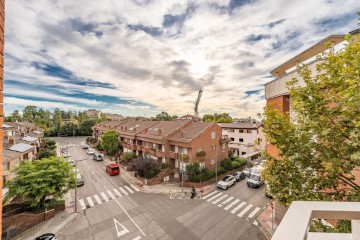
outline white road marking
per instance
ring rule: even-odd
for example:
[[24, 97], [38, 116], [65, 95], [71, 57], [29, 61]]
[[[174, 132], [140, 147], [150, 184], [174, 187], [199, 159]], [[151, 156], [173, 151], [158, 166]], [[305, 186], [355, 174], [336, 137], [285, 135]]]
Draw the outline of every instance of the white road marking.
[[86, 206], [83, 199], [80, 199], [79, 202], [81, 206], [81, 209], [84, 210], [86, 209]]
[[133, 239], [134, 240], [140, 240], [141, 238], [141, 236], [139, 236]]
[[134, 191], [129, 187], [128, 186], [124, 186], [130, 193], [134, 193]]
[[104, 192], [101, 192], [100, 194], [105, 201], [109, 201], [108, 197], [106, 196]]
[[215, 192], [212, 192], [203, 197], [204, 200], [213, 195], [219, 192], [217, 191], [213, 191]]
[[224, 201], [217, 206], [220, 207], [224, 206], [227, 202], [231, 201], [234, 197], [230, 197], [228, 198]]
[[251, 209], [253, 205], [251, 204], [250, 204], [244, 209], [236, 216], [241, 217], [245, 214], [245, 213]]
[[127, 212], [118, 201], [117, 199], [114, 199], [116, 202], [125, 213], [134, 224], [143, 235], [143, 236], [147, 236], [145, 234], [135, 222]]
[[100, 198], [96, 193], [94, 196], [94, 197], [97, 203], [99, 204], [103, 203], [102, 202]]
[[207, 200], [209, 202], [218, 197], [222, 195], [224, 193], [221, 192], [212, 197]]
[[260, 209], [261, 208], [257, 207], [248, 215], [247, 219], [248, 217], [250, 219], [254, 217], [254, 216]]
[[128, 194], [122, 187], [119, 187], [120, 191], [125, 195], [129, 195]]
[[120, 192], [116, 189], [114, 187], [113, 191], [116, 192], [114, 193], [120, 197], [122, 196]]
[[91, 198], [92, 197], [87, 197], [87, 200], [90, 206], [90, 207], [94, 207], [95, 205]]
[[253, 223], [253, 225], [258, 226], [258, 222], [255, 220]]
[[231, 211], [232, 215], [233, 214], [246, 204], [246, 202], [243, 202], [240, 204]]
[[[114, 218], [113, 217], [115, 226], [116, 229], [117, 235], [119, 237], [127, 233], [129, 233], [129, 230], [127, 229], [119, 222]], [[118, 226], [122, 228], [124, 229], [120, 231], [119, 230]]]
[[227, 197], [229, 195], [223, 195], [223, 196], [219, 198], [212, 202], [212, 204], [216, 204]]
[[141, 191], [133, 185], [131, 184], [129, 185], [137, 192]]
[[237, 199], [235, 200], [227, 206], [223, 209], [225, 210], [228, 210], [234, 206], [234, 205], [240, 201], [241, 200]]
[[111, 198], [112, 199], [116, 198], [115, 197], [113, 193], [109, 190], [107, 192]]

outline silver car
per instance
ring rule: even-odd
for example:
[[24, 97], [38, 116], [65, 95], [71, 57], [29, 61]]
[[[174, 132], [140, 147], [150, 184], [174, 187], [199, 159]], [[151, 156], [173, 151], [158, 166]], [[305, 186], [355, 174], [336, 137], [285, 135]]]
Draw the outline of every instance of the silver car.
[[84, 184], [84, 180], [81, 174], [76, 174], [76, 183], [77, 187], [85, 185]]

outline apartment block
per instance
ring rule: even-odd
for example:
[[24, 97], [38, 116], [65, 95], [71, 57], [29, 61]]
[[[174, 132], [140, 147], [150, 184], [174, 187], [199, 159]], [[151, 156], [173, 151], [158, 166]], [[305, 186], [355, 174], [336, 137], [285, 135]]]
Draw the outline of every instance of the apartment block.
[[[125, 121], [111, 121], [98, 124], [93, 127], [93, 137], [99, 141], [101, 140], [101, 135], [106, 131], [112, 129], [119, 133], [119, 140], [122, 144], [123, 152], [132, 152], [139, 156], [151, 158], [159, 164], [164, 163], [168, 164], [173, 171], [169, 175], [170, 180], [179, 178], [180, 169], [185, 169], [186, 165], [198, 161], [202, 167], [206, 167], [210, 169], [215, 168], [216, 164], [219, 166], [221, 160], [228, 156], [228, 137], [222, 135], [222, 130], [220, 126], [215, 123], [210, 123], [186, 121]], [[205, 151], [205, 156], [199, 156], [198, 151]]]
[[[0, 0], [0, 126], [2, 125], [3, 121], [3, 81], [4, 69], [3, 71], [4, 65], [4, 49], [5, 39], [4, 35], [5, 25], [5, 0]], [[0, 173], [2, 177], [3, 175], [3, 157], [1, 154], [0, 159], [0, 163], [1, 161], [0, 168]], [[0, 214], [2, 214], [2, 197], [1, 195], [0, 204]], [[3, 129], [0, 129], [0, 139], [3, 139]], [[3, 144], [0, 144], [0, 152], [2, 152], [3, 148]], [[0, 185], [1, 189], [3, 187], [3, 183], [1, 181]], [[2, 226], [2, 219], [0, 219], [0, 226]], [[1, 229], [3, 228], [0, 228], [0, 235], [2, 234]]]
[[245, 158], [249, 160], [253, 160], [258, 158], [263, 150], [266, 148], [266, 144], [265, 137], [263, 131], [263, 126], [260, 122], [252, 121], [254, 122], [236, 123], [221, 123], [217, 124], [222, 128], [222, 135], [227, 135], [230, 141], [229, 144], [229, 152], [233, 153], [236, 156], [240, 156]]

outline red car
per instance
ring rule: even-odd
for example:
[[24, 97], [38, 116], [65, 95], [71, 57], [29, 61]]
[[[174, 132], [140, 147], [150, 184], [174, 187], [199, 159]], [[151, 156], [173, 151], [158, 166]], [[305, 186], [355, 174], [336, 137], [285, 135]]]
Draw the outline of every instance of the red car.
[[106, 172], [108, 172], [111, 176], [115, 175], [119, 175], [120, 173], [120, 169], [118, 164], [108, 164], [106, 168]]

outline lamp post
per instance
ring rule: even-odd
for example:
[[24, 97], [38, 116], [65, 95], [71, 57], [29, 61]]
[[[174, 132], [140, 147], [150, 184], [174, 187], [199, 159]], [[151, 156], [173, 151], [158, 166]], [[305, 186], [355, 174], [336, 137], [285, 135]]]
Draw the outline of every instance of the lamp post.
[[75, 213], [77, 213], [77, 160], [75, 160]]
[[183, 152], [181, 155], [181, 169], [182, 183], [182, 192], [184, 192], [183, 186], [184, 182], [184, 172], [183, 157]]

